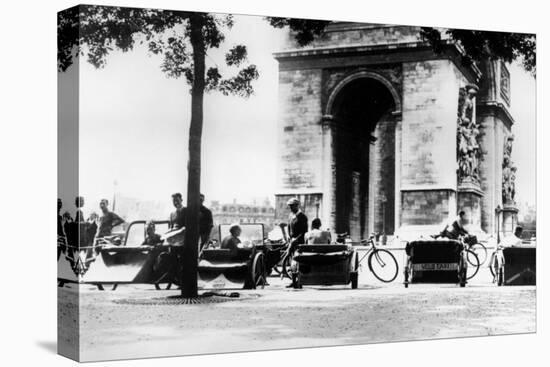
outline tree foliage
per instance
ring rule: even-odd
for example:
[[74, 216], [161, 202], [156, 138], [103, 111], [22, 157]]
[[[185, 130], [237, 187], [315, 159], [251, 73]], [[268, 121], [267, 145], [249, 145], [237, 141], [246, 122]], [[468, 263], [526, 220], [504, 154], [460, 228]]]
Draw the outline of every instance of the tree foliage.
[[[86, 6], [71, 8], [69, 12], [60, 13], [58, 25], [58, 69], [63, 72], [71, 65], [76, 56], [85, 57], [96, 69], [105, 67], [109, 55], [113, 50], [130, 51], [138, 44], [145, 44], [150, 53], [161, 57], [161, 69], [168, 77], [175, 78], [184, 77], [191, 86], [194, 78], [193, 50], [190, 40], [191, 27], [189, 20], [192, 12], [96, 6]], [[233, 94], [243, 97], [248, 97], [253, 93], [252, 82], [259, 77], [256, 66], [247, 62], [247, 49], [245, 45], [235, 45], [226, 53], [225, 62], [228, 67], [241, 68], [225, 78], [221, 75], [218, 66], [211, 66], [206, 72], [206, 91], [219, 91], [225, 95]], [[205, 53], [208, 49], [219, 48], [225, 40], [224, 31], [230, 30], [234, 24], [233, 15], [219, 15], [200, 13], [203, 18], [202, 32], [205, 44]]]
[[421, 36], [431, 44], [435, 52], [439, 53], [442, 51], [445, 38], [449, 38], [454, 41], [458, 42], [464, 49], [463, 63], [467, 65], [489, 59], [495, 60], [500, 59], [506, 62], [521, 61], [525, 70], [530, 72], [534, 77], [536, 74], [536, 36], [531, 34], [468, 30], [460, 29], [448, 29], [443, 31], [437, 28], [423, 27], [421, 31]]
[[331, 23], [331, 21], [319, 20], [313, 20], [289, 18], [271, 17], [266, 18], [270, 25], [276, 28], [281, 28], [288, 27], [294, 34], [294, 38], [299, 46], [305, 46], [312, 42], [314, 38], [322, 34], [327, 25]]

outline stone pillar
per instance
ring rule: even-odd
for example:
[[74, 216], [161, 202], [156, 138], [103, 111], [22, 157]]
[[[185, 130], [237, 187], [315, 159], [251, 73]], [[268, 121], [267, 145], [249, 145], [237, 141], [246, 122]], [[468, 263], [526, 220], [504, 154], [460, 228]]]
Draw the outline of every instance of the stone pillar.
[[450, 60], [431, 60], [403, 64], [403, 97], [402, 120], [400, 126], [400, 145], [398, 174], [399, 181], [395, 184], [400, 187], [399, 197], [395, 199], [400, 201], [398, 236], [404, 239], [413, 239], [421, 235], [439, 232], [444, 224], [457, 214], [457, 156], [456, 151], [458, 92], [468, 81]]
[[335, 214], [336, 210], [334, 197], [335, 181], [335, 164], [333, 148], [333, 128], [334, 120], [332, 115], [324, 115], [321, 121], [322, 135], [322, 183], [321, 212], [321, 219], [324, 228], [328, 228], [334, 231], [335, 225]]
[[[476, 100], [476, 115], [480, 128], [479, 142], [481, 154], [479, 175], [481, 188], [485, 194], [481, 200], [481, 228], [487, 233], [495, 236], [498, 232], [502, 233], [504, 216], [509, 217], [501, 208], [510, 207], [503, 199], [503, 171], [502, 167], [505, 141], [510, 132], [514, 121], [508, 110], [510, 106], [510, 76], [503, 62], [486, 60], [481, 66], [483, 74], [479, 84], [480, 88]], [[497, 207], [499, 215], [494, 214]]]

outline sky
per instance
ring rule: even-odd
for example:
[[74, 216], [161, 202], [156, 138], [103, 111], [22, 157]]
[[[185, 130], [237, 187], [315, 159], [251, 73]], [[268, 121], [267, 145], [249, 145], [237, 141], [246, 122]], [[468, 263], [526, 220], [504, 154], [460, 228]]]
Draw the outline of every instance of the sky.
[[[170, 202], [170, 195], [176, 191], [185, 194], [187, 179], [187, 143], [190, 114], [190, 100], [189, 87], [184, 79], [169, 79], [160, 70], [161, 57], [148, 54], [145, 47], [138, 46], [131, 53], [112, 52], [108, 58], [106, 67], [98, 70], [86, 62], [81, 62], [80, 107], [80, 174], [81, 192], [93, 204], [103, 197], [111, 198], [115, 189], [118, 194], [143, 200]], [[247, 99], [222, 95], [218, 93], [206, 94], [204, 102], [204, 126], [202, 144], [202, 191], [208, 200], [250, 202], [254, 199], [274, 198], [276, 177], [277, 146], [278, 65], [272, 53], [285, 48], [286, 31], [271, 28], [261, 17], [236, 16], [234, 28], [226, 34], [226, 39], [221, 50], [209, 51], [206, 64], [222, 66], [224, 51], [236, 44], [243, 43], [247, 46], [250, 61], [257, 65], [261, 77], [254, 83], [255, 94]], [[520, 67], [510, 64], [512, 112], [516, 122], [512, 129], [516, 137], [512, 158], [519, 168], [517, 175], [517, 201], [535, 203], [535, 80]]]

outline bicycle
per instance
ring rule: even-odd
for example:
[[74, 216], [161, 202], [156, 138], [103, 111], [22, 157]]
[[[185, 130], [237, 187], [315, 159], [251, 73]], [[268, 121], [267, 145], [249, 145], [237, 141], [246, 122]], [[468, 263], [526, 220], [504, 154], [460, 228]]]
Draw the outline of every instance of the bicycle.
[[489, 268], [491, 273], [493, 277], [493, 283], [495, 283], [499, 286], [502, 286], [504, 282], [504, 258], [502, 253], [503, 247], [498, 245], [495, 249], [491, 255], [489, 264]]
[[359, 259], [359, 265], [364, 258], [368, 256], [367, 262], [370, 270], [377, 279], [385, 283], [389, 283], [396, 279], [399, 269], [397, 261], [392, 253], [388, 250], [377, 248], [377, 242], [378, 234], [373, 234], [368, 239], [360, 241], [360, 244], [371, 248]]
[[475, 243], [470, 245], [469, 243], [467, 246], [468, 250], [469, 250], [475, 253], [478, 258], [479, 262], [479, 266], [481, 266], [486, 262], [487, 258], [487, 251], [486, 247], [482, 243], [478, 242]]
[[485, 253], [485, 257], [483, 263], [486, 259], [486, 250], [485, 246], [477, 242], [477, 238], [474, 236], [465, 235], [467, 236], [459, 236], [458, 240], [462, 243], [465, 256], [467, 263], [467, 268], [466, 279], [469, 280], [473, 278], [477, 274], [482, 263], [480, 260], [478, 254], [472, 249], [475, 248], [482, 249]]

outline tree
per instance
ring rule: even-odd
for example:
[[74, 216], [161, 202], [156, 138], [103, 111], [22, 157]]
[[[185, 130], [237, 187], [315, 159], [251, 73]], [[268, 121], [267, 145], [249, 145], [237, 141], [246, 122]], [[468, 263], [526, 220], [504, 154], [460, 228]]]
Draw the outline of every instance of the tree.
[[[201, 144], [203, 124], [203, 104], [204, 92], [218, 91], [226, 95], [232, 94], [248, 98], [253, 92], [252, 82], [259, 76], [256, 66], [247, 62], [247, 50], [245, 45], [235, 45], [225, 56], [226, 66], [240, 68], [232, 77], [223, 78], [217, 66], [206, 69], [206, 57], [208, 49], [219, 48], [225, 38], [223, 31], [231, 29], [233, 22], [233, 15], [216, 15], [206, 13], [82, 5], [72, 8], [60, 13], [58, 19], [58, 70], [63, 72], [68, 69], [76, 57], [83, 56], [97, 68], [105, 67], [107, 58], [110, 52], [116, 48], [124, 52], [132, 50], [137, 42], [146, 44], [151, 53], [162, 57], [161, 69], [167, 76], [175, 78], [185, 77], [191, 88], [191, 120], [189, 130], [189, 142], [188, 181], [185, 244], [199, 244], [199, 226], [201, 155]], [[182, 297], [193, 298], [197, 296], [197, 270], [198, 246], [187, 245], [183, 247], [180, 259], [181, 289]], [[277, 28], [288, 26], [296, 33], [296, 40], [302, 46], [312, 41], [314, 36], [320, 33], [326, 21], [292, 20], [281, 18], [269, 18], [268, 21]]]
[[451, 41], [458, 42], [463, 48], [465, 52], [462, 62], [466, 65], [474, 63], [479, 63], [485, 60], [493, 60], [500, 59], [506, 62], [518, 61], [522, 62], [524, 69], [529, 72], [534, 76], [536, 75], [536, 36], [531, 34], [468, 30], [460, 29], [448, 29], [442, 30], [437, 28], [427, 27], [422, 27], [421, 32], [421, 36], [432, 45], [433, 49], [437, 53], [441, 52], [445, 43], [445, 38], [449, 38]]

